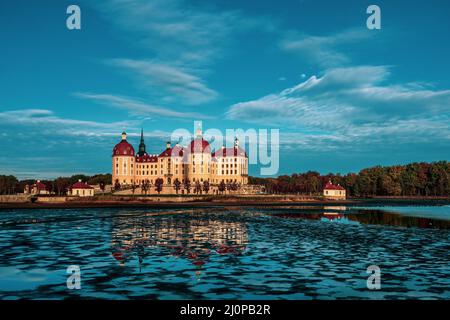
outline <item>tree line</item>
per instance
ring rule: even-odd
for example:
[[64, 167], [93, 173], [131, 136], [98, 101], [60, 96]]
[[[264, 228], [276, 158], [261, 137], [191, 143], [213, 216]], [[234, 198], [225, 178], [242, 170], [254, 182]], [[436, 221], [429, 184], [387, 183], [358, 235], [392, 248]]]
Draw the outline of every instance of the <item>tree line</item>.
[[274, 178], [265, 178], [249, 177], [249, 183], [252, 184], [264, 185], [267, 193], [280, 194], [300, 194], [317, 195], [321, 194], [326, 183], [331, 180], [335, 184], [339, 184], [345, 188], [349, 196], [359, 197], [376, 196], [450, 196], [450, 162], [446, 161], [438, 161], [440, 162], [427, 163], [423, 162], [404, 165], [386, 166], [377, 166], [361, 170], [359, 173], [349, 173], [345, 175], [330, 173], [326, 175], [322, 175], [314, 171], [309, 171], [305, 173], [296, 173], [289, 176], [285, 175]]
[[[68, 177], [59, 177], [53, 180], [49, 179], [40, 181], [46, 186], [47, 190], [58, 195], [65, 195], [71, 186], [79, 180], [86, 182], [91, 185], [100, 185], [100, 189], [111, 184], [112, 178], [111, 174], [99, 174], [91, 176], [79, 174]], [[26, 186], [36, 183], [35, 179], [18, 180], [15, 176], [9, 175], [10, 176], [0, 175], [0, 195], [10, 194], [23, 193]]]
[[[357, 197], [380, 196], [450, 196], [450, 161], [440, 161], [431, 163], [413, 163], [405, 165], [385, 166], [377, 166], [364, 169], [357, 173], [349, 173], [345, 175], [331, 173], [324, 175], [314, 171], [309, 171], [305, 173], [295, 173], [289, 176], [283, 175], [276, 178], [269, 178], [249, 177], [249, 184], [265, 185], [266, 192], [276, 194], [295, 194], [320, 195], [326, 183], [331, 180], [335, 184], [339, 184], [347, 190], [347, 195]], [[90, 176], [80, 174], [69, 177], [59, 177], [53, 180], [42, 180], [48, 190], [59, 195], [65, 195], [72, 184], [80, 180], [92, 185], [100, 185], [101, 188], [112, 183], [111, 174], [101, 174]], [[9, 194], [22, 193], [26, 185], [34, 184], [35, 180], [19, 180], [11, 175], [0, 175], [0, 194]], [[193, 184], [189, 181], [173, 182], [177, 192], [182, 188], [189, 194], [193, 188], [194, 193], [209, 193], [209, 184], [205, 185]], [[227, 184], [222, 184], [217, 187], [221, 193], [228, 190], [232, 191], [239, 189], [239, 185]], [[158, 193], [162, 190], [162, 183], [156, 183], [154, 187]], [[138, 186], [149, 191], [150, 185]], [[119, 184], [115, 189], [121, 189]]]

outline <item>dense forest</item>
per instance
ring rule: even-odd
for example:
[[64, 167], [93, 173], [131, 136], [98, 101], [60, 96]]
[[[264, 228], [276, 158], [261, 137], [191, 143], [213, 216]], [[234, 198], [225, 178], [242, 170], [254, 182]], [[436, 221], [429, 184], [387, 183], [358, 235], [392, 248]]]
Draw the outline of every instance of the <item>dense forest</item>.
[[406, 165], [387, 166], [387, 167], [378, 166], [364, 169], [357, 173], [351, 173], [344, 175], [330, 173], [326, 175], [321, 175], [317, 172], [311, 171], [304, 173], [280, 176], [277, 178], [260, 178], [250, 177], [249, 182], [252, 184], [261, 184], [266, 186], [267, 192], [278, 194], [288, 194], [288, 193], [313, 195], [321, 193], [325, 184], [330, 180], [335, 184], [339, 184], [347, 189], [348, 195], [356, 197], [375, 196], [450, 196], [450, 162], [446, 161], [429, 163], [413, 163]]
[[[42, 183], [46, 185], [46, 189], [56, 194], [61, 195], [65, 194], [68, 188], [72, 185], [79, 180], [86, 182], [91, 185], [104, 185], [111, 184], [112, 179], [111, 174], [101, 174], [90, 176], [79, 174], [68, 177], [59, 177], [53, 180], [41, 180]], [[12, 176], [0, 175], [0, 194], [9, 194], [22, 193], [26, 185], [31, 185], [35, 183], [35, 180], [23, 180], [19, 181], [16, 177]]]

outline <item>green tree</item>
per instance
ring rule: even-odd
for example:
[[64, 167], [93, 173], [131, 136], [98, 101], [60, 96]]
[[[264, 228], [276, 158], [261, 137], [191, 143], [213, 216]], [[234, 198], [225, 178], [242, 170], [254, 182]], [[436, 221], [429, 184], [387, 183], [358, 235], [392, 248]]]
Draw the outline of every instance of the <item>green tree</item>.
[[187, 194], [191, 193], [190, 192], [191, 186], [190, 180], [187, 178], [185, 178], [183, 182], [184, 189], [185, 189]]
[[210, 185], [209, 181], [205, 180], [203, 183], [203, 191], [207, 194], [208, 194], [210, 189]]
[[180, 189], [181, 189], [181, 183], [177, 177], [174, 182], [174, 187], [176, 191], [176, 194], [178, 194]]
[[163, 184], [164, 182], [162, 178], [157, 178], [155, 181], [155, 191], [157, 191], [159, 195], [160, 194], [163, 188]]

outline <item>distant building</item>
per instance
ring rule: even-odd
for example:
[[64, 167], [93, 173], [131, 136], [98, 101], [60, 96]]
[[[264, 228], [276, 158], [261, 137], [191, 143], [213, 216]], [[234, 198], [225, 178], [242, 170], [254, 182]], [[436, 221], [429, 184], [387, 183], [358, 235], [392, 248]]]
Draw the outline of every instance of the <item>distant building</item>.
[[36, 183], [30, 186], [30, 185], [25, 186], [24, 192], [25, 194], [38, 195], [47, 195], [51, 193], [47, 190], [46, 185], [39, 180], [37, 180]]
[[112, 154], [112, 179], [113, 185], [120, 184], [121, 186], [140, 185], [145, 181], [154, 186], [157, 179], [162, 179], [164, 186], [172, 188], [176, 180], [182, 183], [188, 179], [193, 187], [197, 182], [203, 185], [207, 181], [211, 186], [211, 190], [220, 183], [246, 185], [248, 184], [248, 158], [246, 153], [239, 145], [239, 140], [235, 139], [234, 146], [229, 148], [224, 147], [214, 152], [211, 149], [209, 142], [204, 139], [200, 127], [195, 137], [188, 146], [181, 146], [177, 144], [173, 148], [168, 141], [165, 150], [158, 155], [146, 153], [143, 131], [137, 154], [131, 144], [127, 140], [126, 132], [122, 132], [122, 139], [114, 148]]
[[85, 197], [94, 196], [94, 187], [91, 186], [86, 183], [81, 181], [82, 180], [78, 180], [78, 182], [72, 185], [70, 189], [70, 194], [73, 196]]
[[335, 200], [345, 200], [346, 198], [346, 189], [339, 185], [340, 184], [334, 185], [330, 180], [325, 186], [323, 192], [324, 197], [328, 199]]

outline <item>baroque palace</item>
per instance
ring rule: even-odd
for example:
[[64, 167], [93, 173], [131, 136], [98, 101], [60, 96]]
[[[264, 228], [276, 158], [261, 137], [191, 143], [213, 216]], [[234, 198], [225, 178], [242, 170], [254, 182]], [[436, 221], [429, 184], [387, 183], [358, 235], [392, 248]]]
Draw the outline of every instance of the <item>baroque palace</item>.
[[203, 183], [207, 182], [211, 185], [212, 189], [223, 182], [227, 184], [233, 183], [240, 186], [248, 184], [248, 157], [246, 153], [239, 145], [239, 140], [235, 139], [233, 148], [223, 148], [212, 152], [209, 142], [204, 139], [201, 129], [197, 129], [196, 136], [187, 147], [176, 144], [173, 148], [168, 141], [165, 150], [158, 155], [147, 153], [143, 131], [141, 131], [141, 138], [137, 154], [133, 147], [127, 140], [126, 132], [122, 132], [122, 140], [114, 147], [112, 157], [112, 179], [113, 185], [118, 183], [123, 186], [141, 185], [144, 181], [154, 185], [157, 179], [161, 178], [165, 187], [173, 186], [176, 180], [182, 183], [188, 181], [193, 184], [198, 182]]

